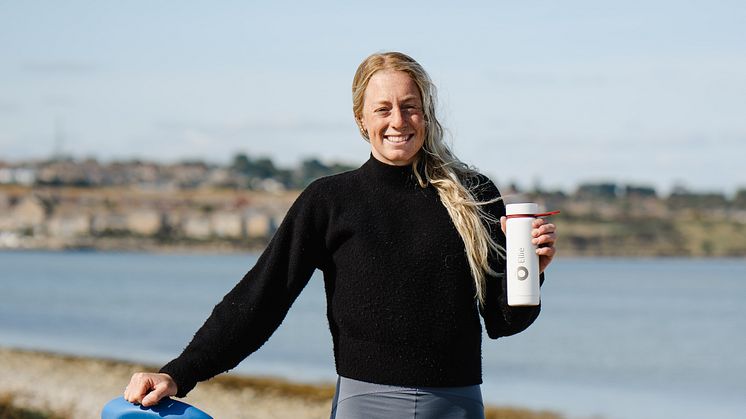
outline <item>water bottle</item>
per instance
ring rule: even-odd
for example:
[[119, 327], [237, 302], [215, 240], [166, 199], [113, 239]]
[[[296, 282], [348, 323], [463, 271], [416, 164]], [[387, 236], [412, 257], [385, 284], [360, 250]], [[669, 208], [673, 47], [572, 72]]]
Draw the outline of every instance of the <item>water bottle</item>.
[[506, 229], [506, 250], [507, 266], [506, 270], [507, 288], [507, 300], [509, 306], [536, 306], [540, 304], [539, 257], [536, 253], [537, 245], [532, 244], [532, 237], [531, 233], [533, 220], [537, 217], [538, 207], [537, 203], [517, 203], [506, 205], [507, 224]]

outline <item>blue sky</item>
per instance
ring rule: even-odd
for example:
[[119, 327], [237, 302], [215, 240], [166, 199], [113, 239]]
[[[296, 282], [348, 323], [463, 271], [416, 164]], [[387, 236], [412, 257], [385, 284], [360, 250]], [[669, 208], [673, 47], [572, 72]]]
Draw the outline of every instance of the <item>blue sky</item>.
[[449, 130], [455, 153], [499, 182], [571, 189], [580, 182], [605, 180], [655, 186], [664, 193], [674, 185], [730, 193], [746, 184], [746, 3], [742, 1], [525, 1], [443, 2], [135, 1], [0, 1], [0, 160], [44, 158], [59, 148], [68, 154], [109, 159], [134, 157], [164, 161], [198, 158], [225, 164], [236, 152], [270, 156], [284, 166], [310, 156], [359, 164], [368, 158], [369, 146], [359, 138], [351, 115], [350, 85], [357, 64], [373, 51], [400, 50], [422, 62], [440, 88], [440, 117]]

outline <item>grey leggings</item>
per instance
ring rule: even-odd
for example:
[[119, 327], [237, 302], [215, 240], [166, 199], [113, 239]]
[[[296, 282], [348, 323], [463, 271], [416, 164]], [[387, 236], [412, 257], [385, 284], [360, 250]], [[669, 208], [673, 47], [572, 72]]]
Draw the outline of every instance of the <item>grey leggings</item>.
[[484, 419], [484, 409], [480, 386], [476, 385], [461, 387], [404, 387], [374, 384], [342, 377], [338, 377], [337, 386], [332, 405], [331, 419], [433, 419], [437, 418], [458, 419]]

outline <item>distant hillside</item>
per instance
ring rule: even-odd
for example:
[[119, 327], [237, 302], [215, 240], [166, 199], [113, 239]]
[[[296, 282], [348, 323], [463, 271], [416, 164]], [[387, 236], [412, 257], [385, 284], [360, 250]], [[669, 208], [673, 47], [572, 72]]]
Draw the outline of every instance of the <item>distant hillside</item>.
[[[265, 246], [299, 191], [259, 191], [205, 187], [179, 190], [137, 187], [67, 187], [0, 185], [0, 248], [32, 248], [55, 249], [75, 248], [165, 250], [171, 249], [224, 251], [259, 250]], [[610, 196], [577, 193], [570, 195], [559, 192], [539, 192], [523, 193], [505, 188], [505, 202], [534, 201], [548, 209], [558, 209], [563, 212], [551, 219], [559, 228], [558, 250], [562, 256], [685, 257], [746, 257], [746, 194], [739, 193], [733, 200], [718, 200], [715, 206], [712, 197], [680, 194], [662, 198], [651, 195], [626, 194]]]

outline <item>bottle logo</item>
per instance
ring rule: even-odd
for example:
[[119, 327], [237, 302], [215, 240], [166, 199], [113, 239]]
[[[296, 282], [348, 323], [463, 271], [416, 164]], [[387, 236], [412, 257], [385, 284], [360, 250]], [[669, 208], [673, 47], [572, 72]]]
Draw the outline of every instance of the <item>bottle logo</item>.
[[519, 266], [517, 269], [517, 278], [519, 281], [523, 281], [527, 279], [529, 275], [529, 272], [527, 268], [523, 266]]

